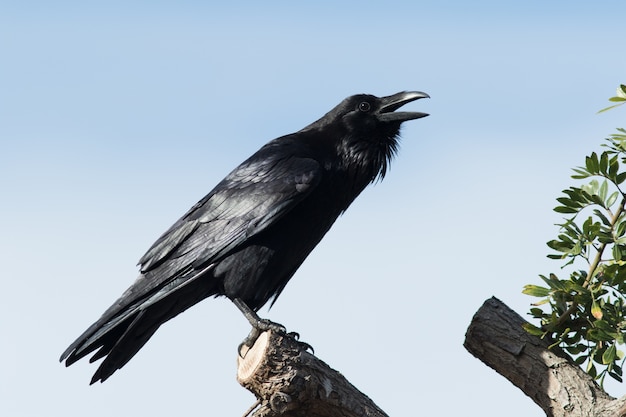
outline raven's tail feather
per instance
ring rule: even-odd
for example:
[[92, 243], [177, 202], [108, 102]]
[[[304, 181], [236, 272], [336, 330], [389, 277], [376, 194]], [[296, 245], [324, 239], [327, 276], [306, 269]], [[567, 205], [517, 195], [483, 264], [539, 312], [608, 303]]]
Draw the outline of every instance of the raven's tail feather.
[[106, 357], [100, 365], [93, 376], [90, 385], [98, 381], [104, 382], [107, 379], [116, 371], [124, 366], [143, 346], [156, 331], [163, 322], [151, 320], [148, 309], [139, 312], [132, 322], [113, 346], [109, 348], [100, 350], [90, 360], [91, 363], [103, 357]]
[[215, 281], [210, 279], [210, 273], [203, 276], [185, 279], [184, 282], [171, 283], [140, 303], [133, 303], [116, 312], [113, 316], [105, 314], [102, 318], [87, 329], [62, 355], [60, 360], [65, 362], [68, 366], [97, 350], [95, 354], [90, 358], [90, 363], [105, 358], [92, 378], [91, 384], [99, 381], [103, 382], [116, 371], [124, 366], [144, 345], [162, 324], [204, 299], [219, 292], [210, 283]]

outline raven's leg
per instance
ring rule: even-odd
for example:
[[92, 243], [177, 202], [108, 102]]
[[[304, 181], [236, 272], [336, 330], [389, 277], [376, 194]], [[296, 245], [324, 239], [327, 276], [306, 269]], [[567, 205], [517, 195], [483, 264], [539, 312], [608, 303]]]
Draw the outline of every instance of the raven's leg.
[[287, 333], [284, 326], [266, 319], [262, 319], [242, 300], [234, 297], [233, 302], [243, 314], [252, 326], [252, 330], [249, 334], [239, 346], [239, 351], [241, 351], [241, 347], [245, 345], [250, 349], [254, 344], [260, 335], [260, 334], [268, 330], [272, 330], [286, 335], [287, 336], [292, 338], [300, 344], [304, 350], [311, 350], [313, 353], [313, 347], [304, 342], [299, 341], [299, 334], [295, 332]]
[[287, 329], [282, 325], [266, 319], [262, 319], [242, 300], [234, 297], [233, 302], [243, 314], [252, 326], [252, 329], [250, 333], [242, 343], [244, 345], [251, 347], [256, 341], [261, 333], [270, 330], [285, 334]]

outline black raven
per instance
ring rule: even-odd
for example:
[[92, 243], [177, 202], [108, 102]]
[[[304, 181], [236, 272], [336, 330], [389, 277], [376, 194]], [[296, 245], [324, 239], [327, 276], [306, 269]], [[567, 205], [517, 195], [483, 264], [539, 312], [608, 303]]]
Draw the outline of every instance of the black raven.
[[139, 261], [140, 275], [131, 287], [60, 356], [67, 366], [97, 350], [90, 362], [105, 357], [90, 382], [104, 381], [131, 359], [162, 324], [207, 297], [225, 295], [236, 304], [254, 327], [245, 343], [251, 344], [260, 331], [271, 328], [283, 331], [283, 326], [259, 318], [255, 312], [271, 299], [275, 301], [297, 269], [334, 223], [366, 186], [385, 175], [398, 146], [398, 136], [402, 122], [427, 116], [424, 112], [396, 112], [404, 104], [429, 96], [421, 92], [401, 92], [381, 99], [371, 95], [356, 95], [347, 98], [321, 118], [298, 132], [272, 140], [236, 168], [159, 238]]

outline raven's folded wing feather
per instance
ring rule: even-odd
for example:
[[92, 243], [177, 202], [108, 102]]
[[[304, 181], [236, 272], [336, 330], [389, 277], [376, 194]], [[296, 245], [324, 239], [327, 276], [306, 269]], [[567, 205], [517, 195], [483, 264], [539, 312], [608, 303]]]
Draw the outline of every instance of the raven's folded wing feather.
[[219, 183], [215, 189], [193, 207], [167, 231], [160, 237], [139, 261], [141, 271], [145, 273], [154, 269], [165, 261], [181, 258], [189, 258], [190, 253], [198, 255], [197, 250], [201, 249], [202, 257], [193, 256], [196, 265], [215, 261], [231, 251], [243, 242], [272, 224], [305, 198], [318, 183], [321, 175], [319, 164], [314, 159], [289, 157], [284, 158], [279, 161], [267, 160], [257, 160], [253, 157], [246, 161]]

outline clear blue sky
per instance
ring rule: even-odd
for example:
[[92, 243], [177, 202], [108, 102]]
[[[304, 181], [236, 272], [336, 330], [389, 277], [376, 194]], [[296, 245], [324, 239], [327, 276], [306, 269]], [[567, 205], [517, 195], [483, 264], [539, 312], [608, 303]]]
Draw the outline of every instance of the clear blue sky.
[[[66, 370], [56, 360], [65, 347], [106, 309], [136, 277], [136, 261], [165, 229], [216, 184], [230, 170], [269, 139], [303, 128], [352, 93], [386, 95], [403, 90], [423, 90], [433, 98], [409, 105], [432, 116], [406, 124], [400, 154], [384, 182], [366, 190], [307, 260], [272, 309], [261, 314], [299, 332], [321, 358], [340, 371], [391, 416], [422, 415], [542, 416], [541, 410], [497, 374], [469, 355], [462, 347], [465, 329], [484, 300], [494, 294], [524, 316], [532, 299], [521, 294], [521, 288], [560, 266], [544, 257], [560, 216], [550, 211], [561, 190], [570, 186], [570, 170], [626, 120], [624, 109], [597, 115], [619, 83], [626, 82], [624, 45], [626, 4], [622, 1], [581, 2], [392, 1], [382, 2], [235, 2], [217, 7], [209, 2], [0, 2], [0, 260], [2, 264], [0, 416], [241, 415], [254, 398], [235, 382], [236, 347], [248, 331], [248, 324], [227, 300], [209, 300], [166, 324], [128, 365], [103, 385], [87, 386], [95, 366], [82, 362]], [[613, 384], [610, 394], [623, 395], [625, 387]]]

